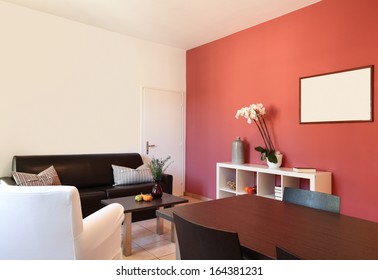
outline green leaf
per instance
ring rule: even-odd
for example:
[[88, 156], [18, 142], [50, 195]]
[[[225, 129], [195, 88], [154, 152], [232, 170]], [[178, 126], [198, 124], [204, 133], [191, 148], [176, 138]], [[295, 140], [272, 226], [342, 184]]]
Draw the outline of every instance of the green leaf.
[[270, 151], [268, 155], [268, 160], [273, 163], [277, 163], [278, 161], [274, 151]]
[[266, 153], [267, 150], [264, 148], [260, 146], [256, 147], [255, 146], [255, 150], [261, 153]]

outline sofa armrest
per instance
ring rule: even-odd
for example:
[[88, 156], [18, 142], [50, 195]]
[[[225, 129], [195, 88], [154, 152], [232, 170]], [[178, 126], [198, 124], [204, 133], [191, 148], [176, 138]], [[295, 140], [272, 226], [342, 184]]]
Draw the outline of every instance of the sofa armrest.
[[1, 177], [0, 180], [0, 185], [16, 185], [16, 183], [12, 177]]
[[162, 174], [162, 176], [161, 180], [163, 184], [162, 183], [163, 192], [167, 193], [172, 194], [173, 190], [173, 176], [169, 174]]
[[116, 259], [122, 258], [121, 237], [121, 227], [124, 220], [124, 210], [123, 206], [117, 203], [113, 203], [104, 207], [83, 219], [83, 231], [78, 238], [77, 243], [77, 258], [80, 259], [92, 260], [97, 259], [97, 260]]

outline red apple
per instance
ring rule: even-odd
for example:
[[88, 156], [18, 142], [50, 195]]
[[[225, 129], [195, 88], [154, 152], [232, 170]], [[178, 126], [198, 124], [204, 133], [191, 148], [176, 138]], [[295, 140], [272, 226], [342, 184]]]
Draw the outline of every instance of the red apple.
[[247, 191], [248, 194], [254, 194], [254, 189], [251, 187], [249, 187]]

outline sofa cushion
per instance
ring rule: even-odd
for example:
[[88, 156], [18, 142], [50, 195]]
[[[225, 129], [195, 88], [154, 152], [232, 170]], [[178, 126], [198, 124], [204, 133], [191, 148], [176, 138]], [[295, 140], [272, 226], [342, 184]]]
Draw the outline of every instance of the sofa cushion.
[[40, 175], [27, 173], [17, 172], [12, 172], [12, 175], [18, 186], [45, 186], [52, 185], [52, 181], [53, 182], [52, 178], [46, 175]]
[[114, 182], [114, 186], [125, 185], [137, 184], [144, 183], [153, 182], [152, 174], [150, 169], [147, 165], [142, 165], [135, 169], [130, 168], [116, 165], [112, 165], [113, 171]]
[[37, 175], [47, 175], [47, 176], [52, 178], [52, 185], [62, 185], [60, 181], [60, 179], [54, 167], [55, 166], [50, 166], [50, 167], [44, 170]]
[[14, 179], [17, 185], [22, 186], [40, 186], [57, 185], [61, 185], [58, 175], [55, 170], [53, 166], [50, 166], [50, 167], [44, 170], [38, 174], [25, 173], [21, 172], [12, 172], [12, 176]]

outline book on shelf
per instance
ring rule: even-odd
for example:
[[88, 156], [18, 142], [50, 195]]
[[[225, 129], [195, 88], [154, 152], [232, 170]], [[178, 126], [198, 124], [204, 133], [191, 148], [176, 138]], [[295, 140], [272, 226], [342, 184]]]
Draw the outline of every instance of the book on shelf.
[[316, 168], [308, 167], [293, 167], [293, 171], [298, 172], [316, 172]]
[[280, 186], [275, 186], [274, 189], [275, 193], [274, 194], [275, 199], [280, 200], [282, 200], [282, 187]]

